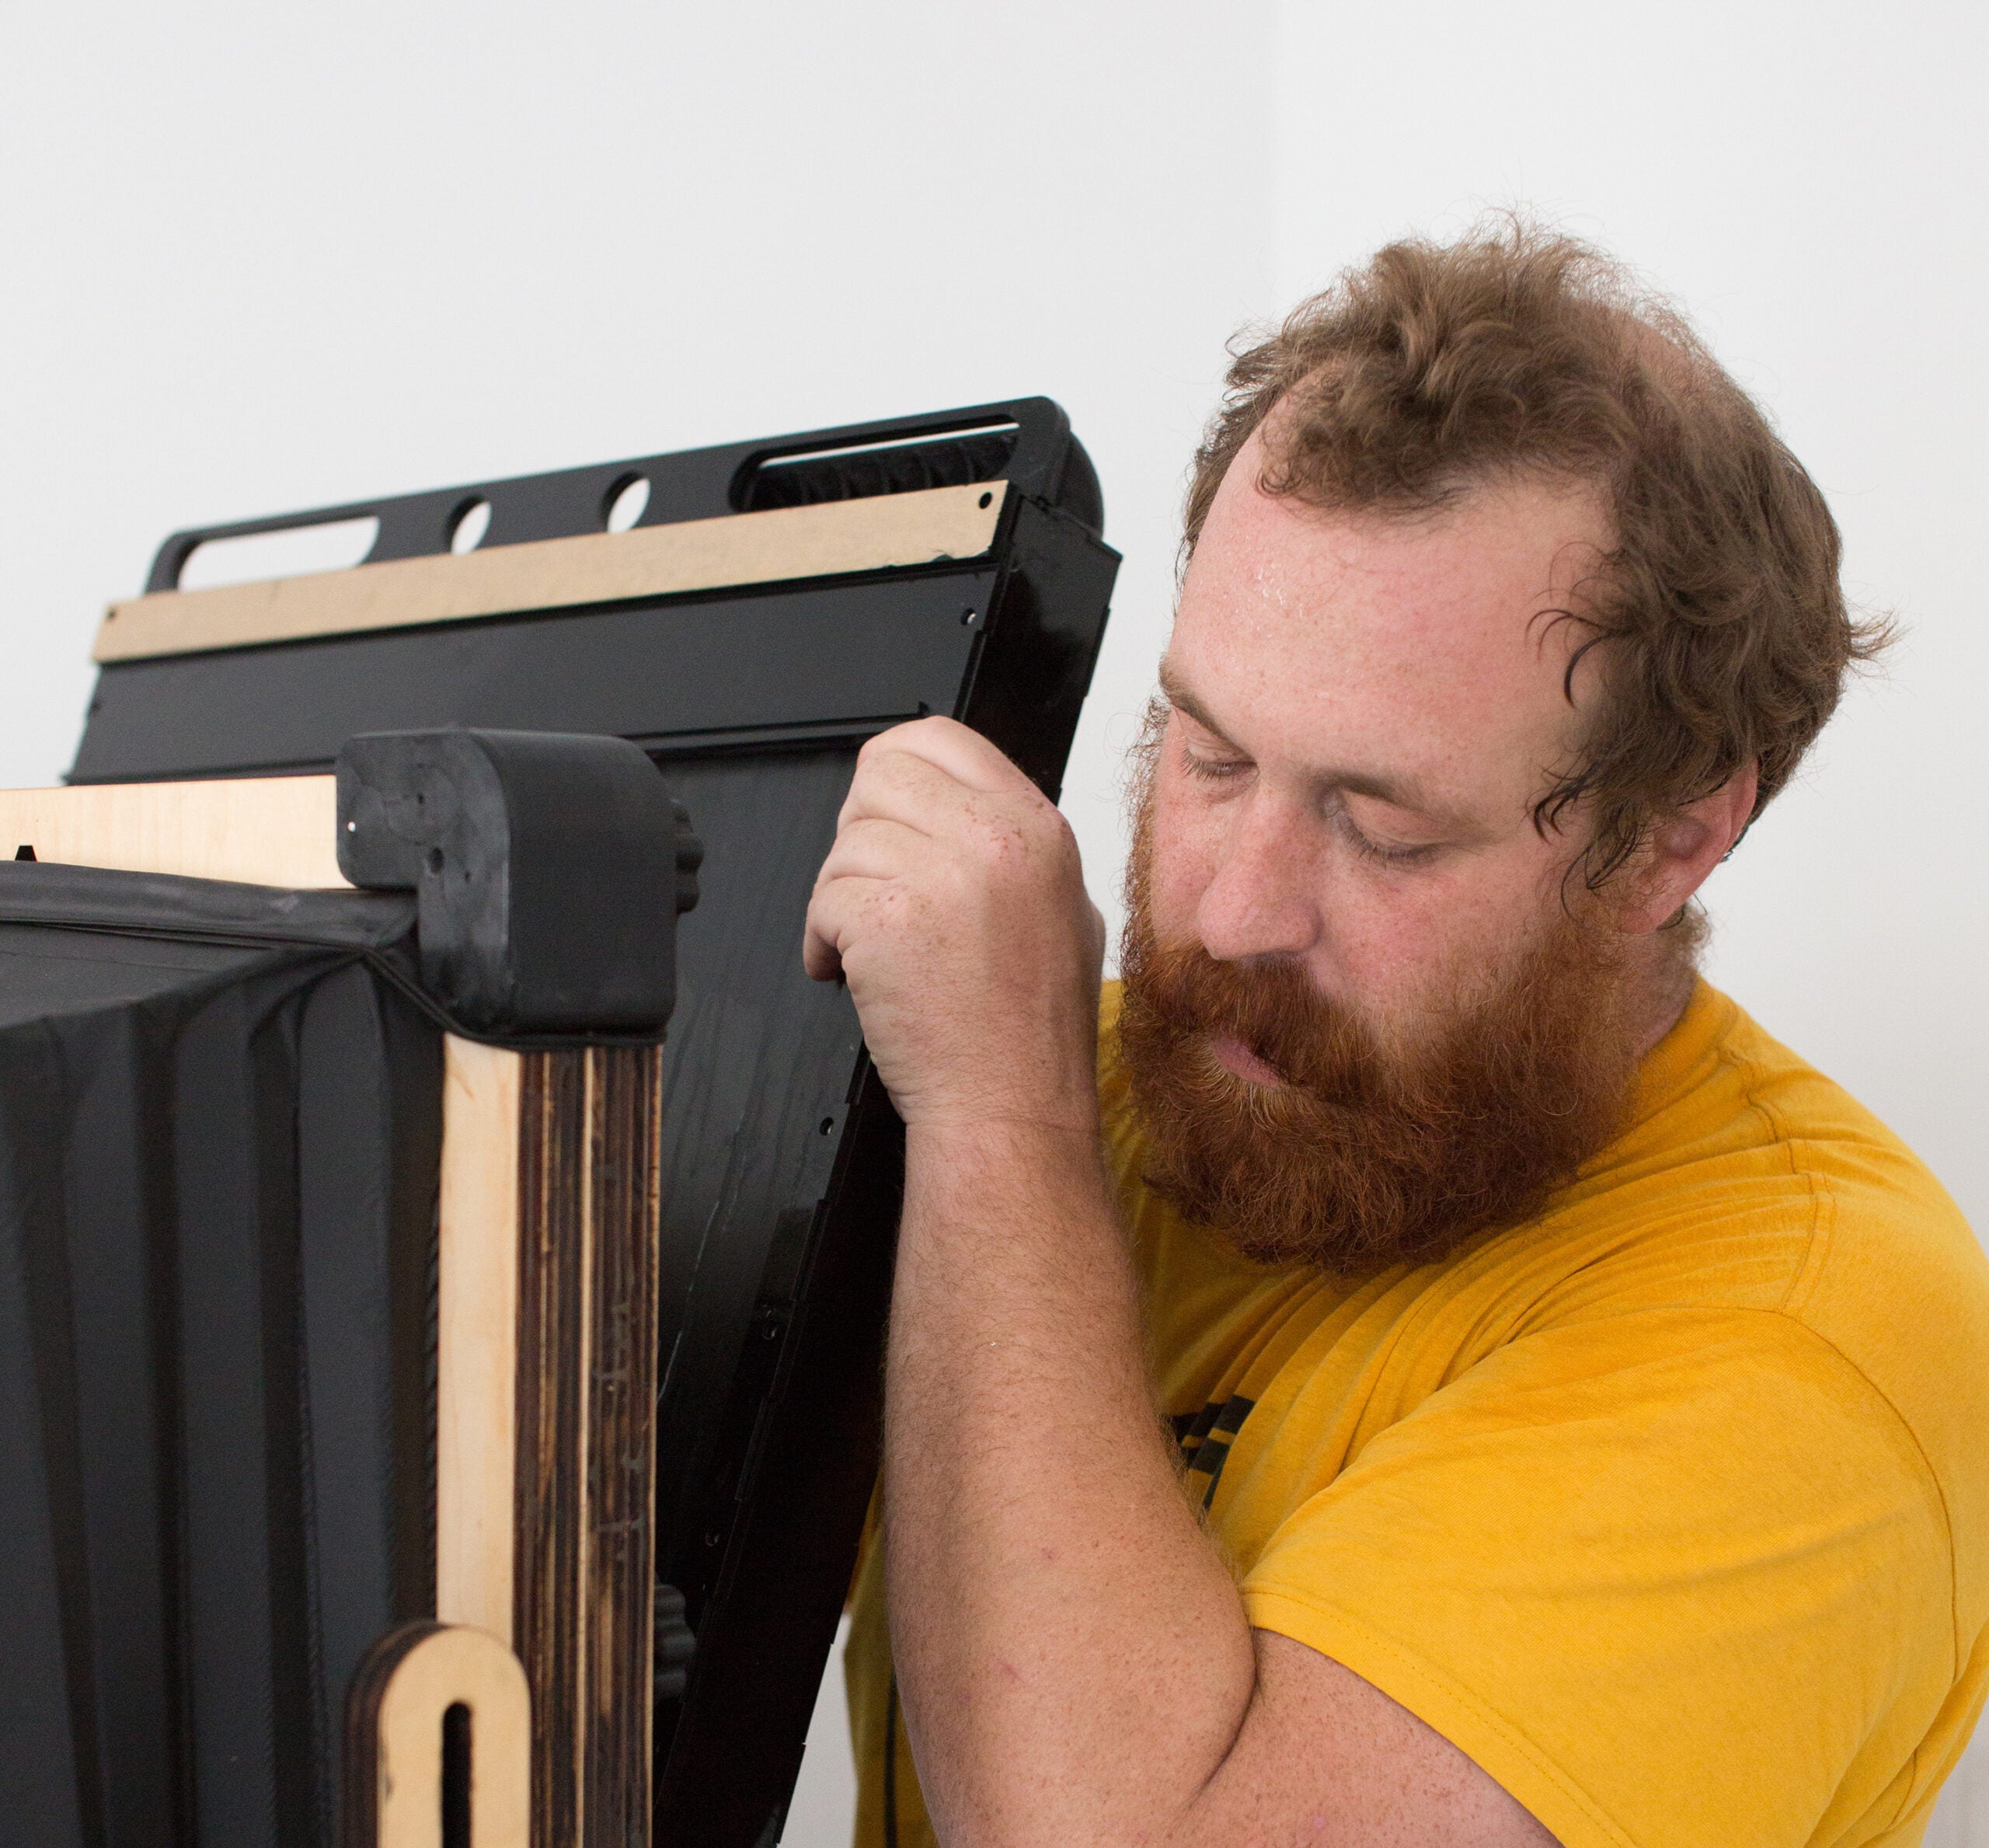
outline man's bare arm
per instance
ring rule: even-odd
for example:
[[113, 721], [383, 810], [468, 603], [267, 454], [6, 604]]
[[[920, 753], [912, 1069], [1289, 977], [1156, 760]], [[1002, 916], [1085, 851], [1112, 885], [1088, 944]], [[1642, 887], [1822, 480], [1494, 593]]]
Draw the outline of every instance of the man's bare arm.
[[1552, 1838], [1473, 1762], [1369, 1683], [1303, 1644], [1249, 1629], [1238, 1589], [1183, 1492], [1144, 1379], [1136, 1292], [1098, 1145], [1090, 1014], [1099, 936], [1061, 818], [991, 745], [949, 722], [929, 721], [875, 740], [866, 754], [810, 915], [810, 971], [848, 978], [880, 1069], [907, 1122], [907, 1174], [887, 1379], [886, 1548], [893, 1654], [928, 1808], [947, 1848], [1086, 1848], [1086, 1844], [1410, 1843], [1531, 1848]]

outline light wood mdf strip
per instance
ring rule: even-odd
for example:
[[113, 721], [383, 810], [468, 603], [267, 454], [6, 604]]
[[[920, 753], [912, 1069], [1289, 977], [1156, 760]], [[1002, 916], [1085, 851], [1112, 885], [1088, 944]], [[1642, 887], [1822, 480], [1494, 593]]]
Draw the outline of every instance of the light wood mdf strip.
[[99, 664], [384, 629], [977, 557], [991, 546], [1008, 484], [997, 481], [705, 519], [355, 567], [347, 570], [197, 591], [158, 592], [110, 606], [92, 654]]
[[345, 887], [336, 860], [336, 780], [329, 776], [82, 786], [0, 791], [0, 857], [13, 857], [19, 846], [31, 846], [39, 860], [300, 888]]
[[449, 1036], [445, 1039], [443, 1142], [439, 1210], [437, 1442], [437, 1615], [441, 1622], [475, 1625], [510, 1645], [514, 1637], [515, 1425], [519, 1263], [521, 1054]]

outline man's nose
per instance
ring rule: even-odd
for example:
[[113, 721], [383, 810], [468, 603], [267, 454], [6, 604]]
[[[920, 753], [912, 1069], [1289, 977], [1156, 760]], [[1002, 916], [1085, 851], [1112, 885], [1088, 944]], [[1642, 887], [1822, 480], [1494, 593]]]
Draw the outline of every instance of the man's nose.
[[1258, 957], [1302, 956], [1315, 948], [1322, 931], [1316, 885], [1317, 864], [1300, 818], [1274, 799], [1255, 793], [1232, 811], [1233, 821], [1214, 873], [1202, 894], [1195, 915], [1197, 933], [1207, 954], [1218, 961], [1242, 961]]

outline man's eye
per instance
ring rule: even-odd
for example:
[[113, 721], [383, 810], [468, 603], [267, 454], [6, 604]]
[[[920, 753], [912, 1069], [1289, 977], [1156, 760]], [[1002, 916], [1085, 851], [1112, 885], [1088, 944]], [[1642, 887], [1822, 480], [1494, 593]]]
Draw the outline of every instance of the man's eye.
[[1374, 839], [1359, 828], [1343, 806], [1335, 811], [1335, 820], [1339, 832], [1360, 856], [1376, 863], [1399, 868], [1412, 866], [1428, 860], [1439, 851], [1440, 842], [1407, 846], [1386, 843]]
[[1235, 776], [1249, 768], [1248, 759], [1201, 757], [1191, 751], [1183, 751], [1183, 762], [1190, 776], [1203, 780], [1217, 781]]

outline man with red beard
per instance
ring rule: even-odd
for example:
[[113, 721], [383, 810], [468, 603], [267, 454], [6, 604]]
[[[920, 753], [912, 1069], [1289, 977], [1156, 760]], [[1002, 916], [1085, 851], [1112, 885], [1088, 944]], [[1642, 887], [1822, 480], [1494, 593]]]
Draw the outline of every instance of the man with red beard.
[[1687, 327], [1582, 246], [1516, 229], [1388, 249], [1238, 358], [1193, 479], [1179, 607], [1141, 758], [1122, 981], [1099, 995], [1102, 932], [1056, 811], [984, 740], [934, 719], [866, 747], [810, 912], [810, 971], [847, 978], [908, 1138], [888, 1374], [880, 1531], [859, 1572], [848, 1664], [865, 1844], [999, 1848], [1120, 1844], [1857, 1844], [1915, 1842], [1989, 1685], [1989, 1271], [1953, 1204], [1895, 1137], [1696, 977], [1697, 887], [1790, 775], [1876, 637], [1845, 612], [1835, 528], [1815, 486]]

